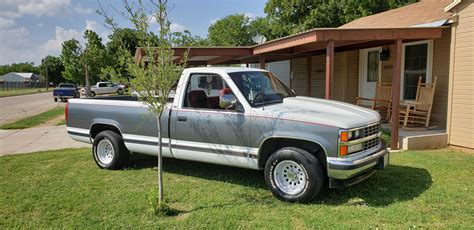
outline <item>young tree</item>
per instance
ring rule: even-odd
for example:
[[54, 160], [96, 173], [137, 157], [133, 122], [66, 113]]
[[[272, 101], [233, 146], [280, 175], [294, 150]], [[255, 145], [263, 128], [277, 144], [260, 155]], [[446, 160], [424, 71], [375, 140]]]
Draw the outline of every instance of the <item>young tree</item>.
[[[180, 76], [186, 63], [186, 54], [181, 63], [174, 63], [174, 52], [172, 48], [172, 34], [170, 31], [170, 22], [167, 16], [167, 0], [149, 0], [148, 5], [140, 0], [135, 4], [131, 5], [127, 0], [123, 0], [124, 12], [118, 12], [132, 23], [138, 35], [138, 45], [143, 48], [148, 59], [146, 66], [142, 63], [136, 63], [132, 55], [127, 52], [121, 52], [125, 55], [122, 59], [127, 61], [127, 69], [132, 77], [131, 82], [131, 88], [138, 93], [138, 97], [142, 102], [148, 106], [148, 111], [154, 115], [157, 119], [158, 150], [158, 205], [154, 211], [162, 211], [167, 208], [163, 200], [162, 158], [162, 141], [161, 116], [163, 111], [167, 104], [170, 92], [174, 83]], [[150, 34], [150, 18], [155, 19], [159, 26], [158, 43], [155, 47], [154, 38]], [[119, 27], [101, 6], [101, 10], [97, 13], [105, 17], [105, 22], [115, 30]]]
[[84, 33], [84, 37], [86, 41], [85, 48], [82, 47], [78, 40], [73, 39], [65, 41], [62, 45], [62, 50], [61, 57], [64, 67], [63, 75], [65, 79], [78, 83], [86, 83], [86, 93], [89, 97], [91, 94], [90, 86], [91, 76], [94, 81], [98, 79], [101, 69], [107, 64], [107, 56], [105, 51], [105, 47], [102, 43], [102, 39], [93, 31], [87, 29]]

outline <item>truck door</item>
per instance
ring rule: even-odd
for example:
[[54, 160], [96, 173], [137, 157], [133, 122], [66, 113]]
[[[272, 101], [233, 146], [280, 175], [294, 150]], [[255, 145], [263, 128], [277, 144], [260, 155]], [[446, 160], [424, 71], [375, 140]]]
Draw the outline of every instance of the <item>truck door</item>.
[[219, 96], [225, 94], [234, 94], [220, 75], [214, 74], [193, 73], [190, 76], [186, 86], [181, 90], [185, 90], [181, 108], [177, 108], [174, 121], [176, 125], [174, 138], [177, 140], [173, 151], [177, 158], [243, 167], [247, 167], [248, 163], [248, 159], [251, 149], [249, 148], [250, 126], [250, 118], [245, 116], [243, 109], [238, 106], [231, 108], [221, 108], [219, 104]]
[[107, 88], [107, 83], [98, 83], [97, 87], [97, 91], [96, 94], [102, 94], [106, 93], [105, 89]]

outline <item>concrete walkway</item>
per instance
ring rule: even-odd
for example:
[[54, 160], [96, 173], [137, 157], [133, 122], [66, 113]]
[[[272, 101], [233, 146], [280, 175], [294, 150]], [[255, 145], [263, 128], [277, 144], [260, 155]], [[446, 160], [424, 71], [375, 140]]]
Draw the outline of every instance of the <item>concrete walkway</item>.
[[54, 150], [68, 148], [91, 147], [91, 145], [72, 140], [67, 134], [65, 124], [60, 126], [56, 126], [38, 127], [19, 130], [0, 130], [0, 156], [15, 154], [26, 153], [49, 150]]

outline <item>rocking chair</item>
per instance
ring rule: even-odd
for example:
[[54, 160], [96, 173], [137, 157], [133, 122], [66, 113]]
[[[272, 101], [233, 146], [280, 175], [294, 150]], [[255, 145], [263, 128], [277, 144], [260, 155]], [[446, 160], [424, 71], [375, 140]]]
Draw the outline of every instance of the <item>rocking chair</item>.
[[422, 77], [420, 77], [418, 83], [416, 97], [415, 101], [402, 101], [401, 105], [405, 107], [404, 109], [400, 108], [399, 115], [400, 119], [399, 121], [404, 128], [413, 128], [417, 124], [425, 125], [423, 126], [428, 129], [430, 120], [433, 102], [436, 85], [437, 77], [435, 77], [433, 83], [422, 83]]
[[356, 97], [357, 103], [357, 105], [362, 106], [362, 101], [368, 101], [372, 104], [368, 107], [372, 109], [379, 112], [382, 118], [389, 122], [390, 118], [391, 104], [391, 100], [392, 88], [390, 83], [383, 83], [379, 81], [378, 81], [376, 85], [376, 93], [374, 98], [368, 98]]

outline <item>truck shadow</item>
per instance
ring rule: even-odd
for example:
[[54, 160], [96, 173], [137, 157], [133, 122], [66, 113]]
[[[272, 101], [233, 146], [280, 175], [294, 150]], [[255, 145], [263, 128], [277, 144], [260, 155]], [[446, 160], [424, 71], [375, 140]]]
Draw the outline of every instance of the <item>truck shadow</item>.
[[[430, 174], [426, 169], [408, 166], [391, 165], [383, 171], [378, 171], [375, 175], [365, 181], [350, 187], [342, 189], [325, 189], [322, 194], [312, 202], [308, 204], [337, 205], [372, 206], [385, 206], [395, 203], [415, 199], [431, 187], [433, 182]], [[258, 189], [267, 189], [264, 178], [263, 171], [259, 171], [239, 168], [173, 159], [163, 158], [163, 170], [167, 173], [171, 173], [216, 181], [221, 181]], [[131, 157], [131, 163], [128, 169], [140, 169], [156, 167], [156, 157], [136, 154]], [[276, 199], [267, 191], [269, 199]], [[249, 202], [255, 202], [255, 200], [248, 198]], [[267, 203], [273, 201], [261, 201]]]

